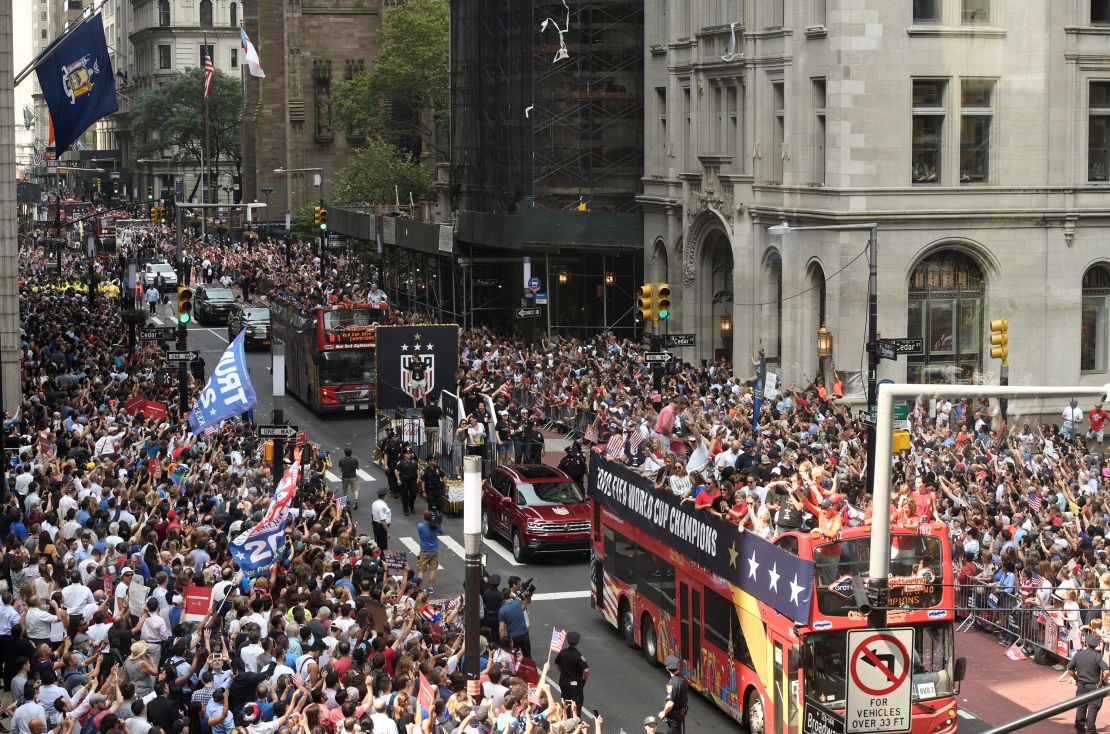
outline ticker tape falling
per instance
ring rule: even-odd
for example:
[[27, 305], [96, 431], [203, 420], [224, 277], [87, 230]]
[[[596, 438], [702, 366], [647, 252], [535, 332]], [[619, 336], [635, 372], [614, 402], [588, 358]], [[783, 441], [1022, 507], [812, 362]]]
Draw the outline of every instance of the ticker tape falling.
[[559, 42], [560, 46], [553, 60], [553, 64], [561, 60], [569, 58], [569, 52], [566, 45], [565, 36], [569, 31], [570, 12], [566, 0], [563, 0], [563, 5], [567, 12], [565, 24], [564, 28], [559, 27], [557, 21], [549, 17], [544, 20], [540, 27], [540, 33], [546, 32], [549, 24], [559, 33]]

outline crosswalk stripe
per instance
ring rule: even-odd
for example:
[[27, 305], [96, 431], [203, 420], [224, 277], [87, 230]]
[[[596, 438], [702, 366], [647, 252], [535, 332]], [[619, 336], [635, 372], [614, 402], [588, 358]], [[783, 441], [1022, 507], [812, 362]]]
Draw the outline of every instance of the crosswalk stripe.
[[565, 599], [586, 598], [591, 596], [591, 590], [578, 590], [574, 591], [560, 592], [539, 593], [532, 596], [532, 601], [561, 600]]
[[337, 483], [341, 481], [339, 476], [335, 475], [331, 470], [325, 470], [325, 477], [328, 481]]
[[[491, 550], [498, 555], [512, 566], [519, 567], [525, 565], [516, 561], [510, 552], [506, 550], [496, 543], [488, 540], [483, 540], [483, 548]], [[460, 557], [465, 559], [465, 550], [458, 542], [446, 536], [442, 536], [441, 541]]]
[[158, 326], [163, 326], [163, 322], [162, 321], [159, 317], [152, 315], [148, 318], [154, 323]]
[[465, 560], [465, 551], [461, 545], [458, 542], [446, 535], [440, 536], [440, 542], [460, 558]]
[[358, 477], [364, 481], [373, 481], [373, 477], [367, 472], [360, 468], [355, 470]]
[[[420, 553], [418, 542], [412, 538], [407, 536], [399, 538], [406, 547], [411, 552], [418, 557]], [[443, 564], [438, 564], [438, 570], [443, 570], [444, 568]]]
[[976, 717], [965, 710], [958, 707], [957, 713], [960, 717], [965, 719], [974, 720]]

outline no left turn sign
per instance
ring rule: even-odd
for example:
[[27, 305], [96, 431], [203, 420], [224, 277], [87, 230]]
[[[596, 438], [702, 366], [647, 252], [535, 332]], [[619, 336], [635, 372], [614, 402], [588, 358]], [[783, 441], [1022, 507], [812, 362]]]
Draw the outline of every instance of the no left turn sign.
[[877, 733], [910, 731], [912, 654], [914, 647], [914, 630], [910, 628], [893, 629], [862, 629], [849, 631], [847, 638], [847, 692], [845, 718], [845, 733], [870, 732]]

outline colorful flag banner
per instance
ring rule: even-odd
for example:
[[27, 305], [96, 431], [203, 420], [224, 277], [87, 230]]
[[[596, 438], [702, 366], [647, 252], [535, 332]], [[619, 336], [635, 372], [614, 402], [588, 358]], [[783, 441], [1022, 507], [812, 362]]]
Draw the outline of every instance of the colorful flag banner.
[[419, 681], [418, 703], [426, 712], [432, 713], [436, 697], [436, 690], [427, 679], [422, 672], [418, 671]]
[[606, 445], [606, 455], [612, 458], [617, 457], [624, 453], [625, 439], [623, 435], [620, 434], [611, 436]]
[[224, 420], [251, 410], [257, 402], [257, 397], [251, 382], [244, 350], [245, 328], [236, 337], [228, 346], [221, 357], [191, 413], [188, 420], [191, 429], [196, 436], [209, 430], [218, 427]]
[[243, 28], [241, 28], [241, 45], [244, 56], [243, 61], [247, 64], [250, 75], [260, 78], [265, 78], [265, 74], [260, 64], [259, 56], [256, 49]]
[[232, 555], [238, 566], [247, 576], [252, 579], [269, 572], [284, 552], [285, 544], [285, 527], [292, 498], [295, 494], [300, 474], [301, 463], [297, 452], [291, 465], [278, 484], [271, 502], [260, 522], [253, 527], [237, 536], [230, 544]]
[[211, 87], [215, 74], [214, 66], [208, 50], [208, 45], [205, 46], [204, 67], [204, 87], [203, 100], [207, 102], [210, 92]]
[[1005, 656], [1012, 660], [1017, 661], [1025, 660], [1027, 656], [1016, 643], [1015, 643], [1005, 650]]

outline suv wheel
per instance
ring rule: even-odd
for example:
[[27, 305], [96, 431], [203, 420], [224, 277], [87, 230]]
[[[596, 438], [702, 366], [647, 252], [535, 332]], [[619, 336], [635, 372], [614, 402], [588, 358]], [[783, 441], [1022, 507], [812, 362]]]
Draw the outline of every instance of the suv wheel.
[[481, 515], [481, 530], [483, 537], [490, 538], [492, 537], [492, 531], [487, 510], [483, 508]]
[[524, 545], [520, 531], [517, 529], [513, 531], [512, 540], [512, 550], [514, 559], [519, 563], [525, 562], [527, 555], [527, 551]]

